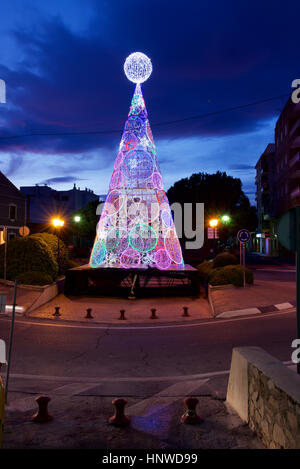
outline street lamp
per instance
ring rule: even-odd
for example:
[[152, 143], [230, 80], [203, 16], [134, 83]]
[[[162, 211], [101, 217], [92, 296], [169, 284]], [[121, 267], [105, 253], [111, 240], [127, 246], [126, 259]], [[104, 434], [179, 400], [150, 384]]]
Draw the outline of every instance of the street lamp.
[[209, 220], [209, 224], [213, 231], [213, 257], [215, 257], [215, 240], [218, 235], [217, 232], [217, 228], [219, 221], [217, 218], [214, 218]]
[[230, 216], [229, 216], [225, 214], [225, 216], [224, 214], [221, 218], [222, 222], [227, 223], [229, 223], [231, 219], [230, 220]]
[[74, 217], [74, 221], [77, 223], [79, 223], [81, 221], [81, 217], [79, 215], [75, 215]]
[[211, 219], [210, 221], [209, 219], [209, 224], [211, 228], [216, 228], [218, 224], [219, 220], [217, 219]]
[[58, 239], [57, 254], [58, 272], [59, 275], [60, 273], [60, 240], [58, 232], [58, 230], [64, 226], [64, 220], [62, 220], [59, 218], [53, 218], [51, 222], [54, 227]]

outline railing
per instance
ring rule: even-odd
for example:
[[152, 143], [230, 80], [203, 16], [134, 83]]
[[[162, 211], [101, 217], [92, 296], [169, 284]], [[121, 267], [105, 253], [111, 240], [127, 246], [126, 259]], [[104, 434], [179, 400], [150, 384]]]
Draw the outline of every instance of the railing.
[[293, 158], [289, 161], [289, 167], [291, 167], [300, 160], [300, 152], [299, 152], [295, 154]]
[[292, 136], [298, 127], [299, 129], [300, 127], [300, 119], [298, 119], [293, 126], [289, 133], [290, 136]]
[[290, 193], [290, 197], [293, 198], [294, 198], [300, 194], [300, 187], [297, 187]]

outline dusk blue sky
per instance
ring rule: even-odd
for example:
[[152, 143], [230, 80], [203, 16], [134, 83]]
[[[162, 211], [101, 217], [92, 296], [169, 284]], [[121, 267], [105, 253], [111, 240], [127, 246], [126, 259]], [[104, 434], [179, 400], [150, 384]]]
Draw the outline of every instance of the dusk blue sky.
[[[161, 123], [216, 111], [290, 93], [292, 80], [300, 77], [299, 19], [299, 1], [219, 1], [109, 0], [11, 0], [7, 2], [0, 0], [0, 77], [7, 83], [7, 104], [0, 104], [0, 169], [18, 186], [48, 182], [53, 188], [70, 189], [75, 181], [80, 188], [90, 188], [100, 195], [106, 192], [134, 88], [123, 73], [123, 62], [131, 52], [142, 51], [152, 59], [153, 73], [143, 87], [144, 94], [166, 189], [179, 179], [200, 171], [211, 173], [220, 170], [242, 179], [244, 190], [254, 202], [254, 165], [267, 144], [274, 141], [274, 124], [287, 98], [279, 98], [266, 103], [177, 124], [155, 125]], [[64, 133], [98, 131], [103, 133], [90, 135], [37, 137], [1, 138], [32, 133]]]

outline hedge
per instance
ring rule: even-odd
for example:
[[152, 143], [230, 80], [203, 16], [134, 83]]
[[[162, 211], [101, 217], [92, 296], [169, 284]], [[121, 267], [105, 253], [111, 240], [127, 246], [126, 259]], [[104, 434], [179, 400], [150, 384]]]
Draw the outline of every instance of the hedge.
[[17, 279], [20, 284], [29, 285], [38, 285], [42, 286], [50, 284], [54, 281], [53, 280], [50, 275], [44, 272], [38, 271], [30, 271], [17, 275]]
[[236, 265], [238, 262], [237, 257], [232, 254], [224, 252], [225, 253], [221, 253], [216, 256], [213, 262], [213, 266], [214, 268], [223, 267], [229, 265]]
[[[7, 242], [7, 280], [13, 280], [17, 279], [19, 275], [30, 271], [39, 272], [43, 272], [49, 275], [52, 280], [55, 280], [58, 274], [58, 265], [51, 249], [47, 243], [41, 238], [34, 236], [28, 236], [24, 237], [19, 237]], [[4, 270], [4, 243], [0, 247], [0, 277], [3, 278]]]
[[[210, 278], [210, 285], [221, 285], [232, 284], [237, 287], [243, 286], [243, 267], [239, 265], [228, 265], [221, 268], [214, 269], [214, 270]], [[253, 284], [253, 272], [246, 268], [245, 271], [245, 278], [247, 284]]]
[[[54, 258], [57, 263], [58, 257], [58, 238], [56, 235], [49, 233], [36, 233], [30, 236], [32, 238], [39, 239], [45, 242], [51, 250]], [[67, 248], [63, 241], [60, 238], [59, 243], [59, 256], [60, 272], [63, 273], [68, 269], [69, 257], [69, 253]]]

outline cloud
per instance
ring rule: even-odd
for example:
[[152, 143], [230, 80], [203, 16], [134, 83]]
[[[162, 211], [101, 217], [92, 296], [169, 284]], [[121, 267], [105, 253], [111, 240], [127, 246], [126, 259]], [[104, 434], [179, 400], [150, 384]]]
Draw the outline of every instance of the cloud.
[[[215, 3], [192, 1], [183, 9], [180, 0], [173, 0], [171, 9], [168, 2], [157, 0], [138, 2], [134, 0], [107, 2], [90, 2], [88, 8], [85, 1], [54, 0], [45, 6], [36, 0], [30, 0], [30, 8], [22, 8], [13, 0], [2, 7], [4, 21], [0, 26], [6, 48], [0, 71], [0, 76], [7, 82], [7, 104], [1, 107], [0, 159], [8, 175], [20, 180], [53, 180], [57, 177], [66, 178], [79, 171], [98, 190], [105, 191], [133, 91], [133, 84], [127, 81], [122, 70], [124, 60], [133, 50], [142, 50], [152, 58], [153, 74], [143, 86], [143, 90], [156, 143], [163, 146], [158, 153], [168, 185], [183, 172], [189, 176], [195, 167], [208, 171], [220, 170], [237, 171], [245, 182], [253, 178], [252, 169], [260, 154], [269, 142], [273, 141], [273, 130], [264, 123], [274, 123], [286, 100], [279, 99], [250, 107], [168, 125], [155, 125], [187, 117], [215, 113], [223, 109], [290, 92], [290, 83], [297, 76], [300, 59], [297, 28], [291, 28], [298, 3], [292, 0], [289, 8], [282, 9], [280, 3], [269, 0], [225, 3], [220, 0]], [[65, 134], [58, 136], [44, 135], [2, 139], [1, 138], [34, 133], [47, 134]], [[86, 131], [91, 133], [76, 135], [66, 134]], [[280, 35], [273, 34], [278, 30], [282, 31]]]
[[228, 166], [228, 169], [236, 171], [253, 170], [255, 169], [254, 166], [248, 164], [244, 164], [240, 163], [242, 164], [233, 164]]
[[65, 177], [55, 177], [47, 179], [39, 183], [40, 184], [45, 184], [49, 185], [54, 184], [73, 182], [84, 180], [86, 179], [76, 177], [74, 176], [67, 176]]

